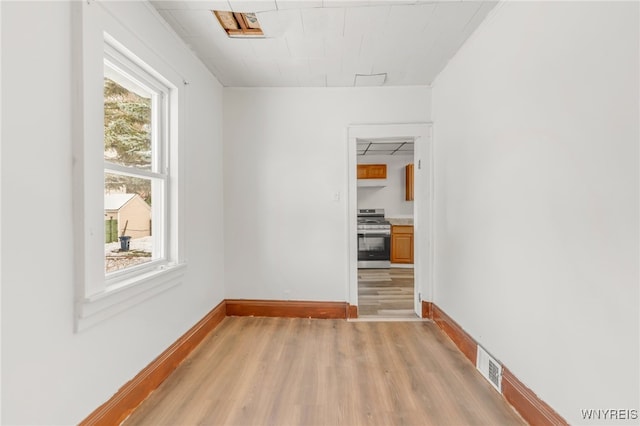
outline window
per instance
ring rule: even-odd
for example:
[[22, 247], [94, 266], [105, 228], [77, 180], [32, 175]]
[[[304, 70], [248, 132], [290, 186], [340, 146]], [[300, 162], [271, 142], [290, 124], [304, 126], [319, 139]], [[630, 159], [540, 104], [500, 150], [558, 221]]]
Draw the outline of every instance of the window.
[[74, 39], [75, 56], [80, 59], [73, 70], [79, 93], [74, 112], [74, 225], [76, 309], [75, 320], [76, 331], [83, 330], [170, 288], [180, 284], [185, 270], [181, 195], [183, 187], [180, 138], [186, 87], [175, 68], [114, 20], [99, 2], [82, 2], [76, 6], [82, 9], [82, 14], [76, 15], [82, 25], [81, 37]]
[[108, 44], [105, 49], [104, 68], [104, 169], [105, 269], [107, 284], [117, 282], [119, 277], [140, 270], [148, 269], [167, 262], [167, 239], [165, 234], [167, 222], [166, 202], [169, 177], [168, 172], [167, 154], [168, 140], [167, 123], [170, 89]]

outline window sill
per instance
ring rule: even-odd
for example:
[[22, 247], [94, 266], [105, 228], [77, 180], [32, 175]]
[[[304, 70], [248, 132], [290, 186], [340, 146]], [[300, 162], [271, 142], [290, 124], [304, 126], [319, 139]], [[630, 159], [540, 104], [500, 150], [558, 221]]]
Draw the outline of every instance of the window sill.
[[139, 275], [127, 280], [120, 281], [118, 285], [108, 287], [102, 292], [90, 296], [78, 302], [78, 313], [75, 326], [77, 332], [82, 331], [110, 317], [175, 286], [181, 284], [187, 265], [183, 263], [178, 265], [167, 266]]

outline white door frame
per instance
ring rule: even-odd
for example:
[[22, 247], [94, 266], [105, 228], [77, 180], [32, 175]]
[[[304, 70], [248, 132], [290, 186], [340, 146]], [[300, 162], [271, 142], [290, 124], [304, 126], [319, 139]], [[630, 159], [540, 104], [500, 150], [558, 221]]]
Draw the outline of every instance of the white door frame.
[[432, 301], [433, 289], [433, 163], [432, 123], [409, 123], [407, 124], [388, 124], [354, 125], [348, 127], [348, 238], [349, 267], [348, 272], [348, 287], [347, 291], [349, 304], [358, 306], [357, 247], [357, 160], [356, 143], [357, 139], [366, 139], [404, 137], [414, 139], [414, 276], [414, 310], [420, 318], [422, 310], [421, 305], [422, 300]]

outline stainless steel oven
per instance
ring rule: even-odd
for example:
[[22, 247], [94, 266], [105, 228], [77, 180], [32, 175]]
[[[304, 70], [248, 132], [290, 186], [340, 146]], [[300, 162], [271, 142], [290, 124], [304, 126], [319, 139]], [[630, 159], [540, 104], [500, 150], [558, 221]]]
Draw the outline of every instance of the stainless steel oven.
[[358, 211], [358, 224], [357, 228], [358, 238], [358, 268], [390, 268], [390, 240], [391, 228], [389, 223], [384, 218], [384, 209], [362, 209]]

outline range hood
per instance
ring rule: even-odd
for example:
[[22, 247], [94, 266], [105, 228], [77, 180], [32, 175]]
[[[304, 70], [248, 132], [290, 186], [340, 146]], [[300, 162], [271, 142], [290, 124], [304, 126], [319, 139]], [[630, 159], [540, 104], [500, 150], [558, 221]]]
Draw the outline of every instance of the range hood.
[[357, 182], [357, 187], [360, 188], [364, 187], [371, 188], [382, 188], [387, 186], [387, 180], [385, 179], [358, 179]]

